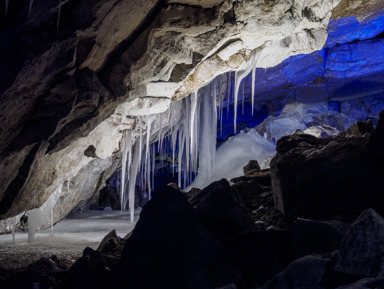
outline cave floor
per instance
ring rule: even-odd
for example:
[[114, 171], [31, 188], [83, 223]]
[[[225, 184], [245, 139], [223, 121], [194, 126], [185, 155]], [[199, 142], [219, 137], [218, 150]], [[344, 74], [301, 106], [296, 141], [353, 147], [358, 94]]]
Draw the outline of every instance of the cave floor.
[[63, 263], [69, 266], [73, 264], [82, 254], [84, 248], [89, 247], [96, 249], [101, 241], [111, 230], [115, 229], [118, 236], [123, 237], [131, 231], [134, 227], [138, 217], [138, 212], [135, 216], [135, 222], [130, 222], [129, 212], [111, 211], [88, 211], [81, 214], [72, 215], [53, 226], [53, 235], [51, 228], [36, 232], [35, 239], [32, 244], [28, 244], [28, 232], [17, 232], [15, 236], [15, 244], [13, 244], [12, 238], [12, 234], [0, 235], [0, 266], [4, 268], [14, 268], [27, 266], [43, 257], [50, 257], [55, 254]]

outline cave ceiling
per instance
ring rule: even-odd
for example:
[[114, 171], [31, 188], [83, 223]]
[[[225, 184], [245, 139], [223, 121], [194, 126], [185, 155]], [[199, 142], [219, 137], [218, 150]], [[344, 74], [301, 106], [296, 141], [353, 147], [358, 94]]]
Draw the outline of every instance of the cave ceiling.
[[[52, 1], [13, 1], [0, 7], [0, 14], [5, 15], [0, 21], [0, 91], [1, 95], [0, 114], [1, 119], [0, 136], [0, 218], [5, 219], [41, 205], [62, 183], [71, 184], [61, 197], [57, 218], [62, 218], [75, 207], [85, 202], [121, 163], [120, 144], [124, 131], [137, 129], [137, 117], [165, 112], [171, 101], [185, 97], [221, 74], [244, 69], [254, 54], [261, 55], [257, 63], [258, 68], [272, 68], [280, 64], [292, 79], [295, 75], [290, 68], [291, 56], [321, 51], [325, 44], [330, 50], [337, 45], [355, 40], [372, 38], [381, 33], [384, 2], [377, 0], [310, 0], [227, 1], [216, 0], [206, 1], [192, 0], [158, 1], [154, 0], [134, 1], [102, 0]], [[367, 28], [356, 34], [335, 32], [334, 43], [327, 42], [327, 28], [332, 15], [333, 27], [354, 22], [374, 26], [372, 35], [367, 35]], [[97, 149], [94, 156], [84, 153], [91, 145]], [[152, 130], [157, 131], [160, 127], [156, 121]], [[357, 26], [351, 26], [352, 31], [358, 31]], [[330, 68], [327, 73], [336, 72]]]

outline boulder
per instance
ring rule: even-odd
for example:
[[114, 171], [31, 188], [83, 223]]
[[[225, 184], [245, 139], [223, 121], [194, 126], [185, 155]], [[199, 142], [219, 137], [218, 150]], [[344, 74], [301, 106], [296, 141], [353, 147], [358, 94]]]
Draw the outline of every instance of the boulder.
[[125, 245], [116, 275], [116, 283], [114, 288], [160, 288], [175, 289], [193, 288], [200, 289], [221, 287], [234, 281], [234, 275], [229, 262], [229, 258], [220, 244], [208, 230], [196, 222], [192, 206], [188, 202], [185, 195], [175, 188], [170, 186], [164, 186], [153, 193], [153, 198], [144, 206], [135, 228]]
[[197, 220], [212, 232], [217, 235], [232, 235], [236, 233], [247, 231], [253, 228], [253, 222], [245, 206], [241, 197], [237, 191], [231, 187], [226, 178], [212, 183], [195, 196], [190, 202], [194, 209]]
[[311, 254], [321, 254], [331, 252], [338, 250], [342, 240], [350, 228], [350, 224], [335, 220], [325, 221], [316, 221], [298, 218], [292, 225], [292, 242], [296, 259]]
[[252, 175], [261, 171], [260, 167], [257, 161], [258, 160], [250, 160], [248, 164], [247, 165], [243, 167], [244, 174], [245, 176], [250, 175]]
[[365, 278], [351, 284], [344, 286], [337, 287], [336, 289], [361, 289], [384, 288], [384, 277], [382, 276], [374, 278]]
[[0, 268], [0, 288], [4, 289], [27, 288], [37, 288], [33, 286], [37, 285], [41, 288], [51, 288], [66, 277], [68, 268], [59, 261], [55, 255], [50, 258], [42, 258], [26, 267], [23, 268], [11, 269]]
[[325, 288], [320, 284], [326, 272], [327, 267], [331, 260], [327, 258], [318, 257], [309, 255], [302, 258], [296, 260], [290, 264], [288, 266], [285, 270], [266, 283], [260, 288], [265, 289], [273, 289], [277, 288], [282, 289], [288, 289], [307, 288], [316, 289]]
[[345, 131], [340, 133], [339, 136], [343, 136], [352, 137], [350, 136], [358, 137], [362, 137], [366, 134], [370, 134], [374, 130], [373, 125], [370, 119], [366, 120], [368, 121], [362, 122], [360, 121], [355, 123]]
[[277, 153], [271, 162], [272, 189], [276, 208], [282, 212], [287, 219], [292, 221], [298, 217], [319, 220], [341, 219], [352, 222], [363, 210], [372, 207], [382, 214], [384, 212], [382, 187], [384, 187], [384, 169], [382, 158], [378, 158], [372, 151], [366, 149], [367, 142], [376, 142], [381, 139], [375, 136], [379, 133], [372, 133], [372, 138], [368, 141], [364, 138], [347, 138], [339, 137], [320, 139], [306, 134], [286, 136], [277, 141]]
[[366, 145], [366, 151], [375, 155], [381, 158], [381, 160], [384, 156], [384, 110], [380, 112], [378, 124], [375, 129], [372, 133], [368, 142]]
[[339, 272], [351, 275], [369, 277], [373, 277], [384, 274], [384, 219], [372, 209], [368, 209], [363, 212], [352, 225], [349, 231], [341, 243], [341, 247], [339, 253], [339, 257], [335, 269]]
[[248, 288], [255, 284], [262, 284], [283, 270], [288, 264], [294, 260], [292, 252], [292, 248], [290, 240], [291, 236], [288, 230], [273, 229], [269, 230], [251, 231], [235, 235], [231, 240], [227, 240], [223, 242], [228, 251], [231, 252], [236, 267], [240, 273], [240, 277], [237, 281], [238, 288]]
[[82, 257], [78, 259], [68, 272], [67, 278], [56, 287], [60, 289], [69, 288], [77, 289], [83, 288], [96, 289], [109, 288], [113, 278], [112, 271], [118, 264], [118, 256], [107, 255], [88, 247], [84, 249]]

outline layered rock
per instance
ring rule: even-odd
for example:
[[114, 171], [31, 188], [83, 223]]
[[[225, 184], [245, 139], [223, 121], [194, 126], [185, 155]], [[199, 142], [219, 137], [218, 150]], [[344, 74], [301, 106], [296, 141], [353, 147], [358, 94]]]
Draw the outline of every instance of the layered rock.
[[[243, 69], [252, 54], [259, 54], [258, 68], [274, 66], [292, 54], [311, 52], [322, 47], [326, 39], [326, 28], [333, 8], [339, 1], [279, 1], [262, 3], [250, 1], [235, 2], [227, 1], [213, 1], [203, 4], [191, 5], [190, 1], [177, 2], [149, 1], [137, 3], [109, 1], [79, 1], [70, 6], [67, 1], [57, 5], [35, 2], [29, 10], [27, 4], [10, 4], [2, 27], [7, 40], [2, 47], [3, 51], [12, 51], [16, 58], [23, 55], [13, 68], [10, 60], [4, 61], [4, 69], [11, 67], [12, 72], [2, 84], [2, 126], [0, 149], [3, 180], [0, 190], [0, 216], [5, 218], [39, 206], [66, 180], [74, 179], [82, 180], [70, 187], [71, 201], [67, 201], [65, 194], [61, 195], [60, 207], [65, 209], [57, 213], [58, 220], [74, 207], [84, 204], [85, 199], [99, 189], [96, 183], [102, 183], [108, 177], [102, 173], [112, 165], [124, 130], [138, 128], [137, 121], [130, 116], [162, 112], [167, 109], [171, 99], [180, 98], [199, 88], [217, 75], [226, 71]], [[87, 157], [84, 153], [90, 145], [94, 146], [99, 159]], [[36, 47], [34, 51], [26, 54], [28, 47]], [[16, 39], [23, 39], [23, 48]], [[158, 131], [159, 123], [152, 132]], [[93, 172], [89, 178], [89, 170]]]
[[[383, 178], [382, 159], [381, 155], [376, 153], [373, 148], [378, 148], [382, 142], [382, 126], [378, 125], [369, 140], [361, 137], [348, 138], [338, 137], [323, 139], [304, 134], [295, 134], [281, 138], [277, 143], [277, 154], [271, 162], [271, 174], [275, 205], [287, 218], [292, 220], [298, 217], [308, 218], [317, 220], [338, 219], [353, 221], [364, 209], [373, 208], [383, 214], [384, 208], [381, 203], [382, 196]], [[379, 123], [383, 122], [381, 117]]]

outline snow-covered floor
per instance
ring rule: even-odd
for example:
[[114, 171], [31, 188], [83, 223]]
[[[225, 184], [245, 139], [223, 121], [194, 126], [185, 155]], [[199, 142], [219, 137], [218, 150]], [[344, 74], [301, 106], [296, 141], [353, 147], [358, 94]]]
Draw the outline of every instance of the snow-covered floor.
[[129, 212], [111, 211], [90, 211], [77, 215], [72, 215], [58, 223], [53, 228], [53, 235], [51, 228], [36, 232], [35, 239], [32, 244], [27, 244], [28, 234], [23, 232], [17, 232], [15, 236], [15, 244], [13, 244], [12, 238], [12, 234], [0, 235], [0, 267], [13, 268], [27, 265], [43, 257], [50, 257], [54, 255], [69, 264], [73, 263], [78, 258], [82, 255], [84, 248], [89, 247], [96, 249], [104, 236], [112, 230], [116, 229], [117, 235], [123, 237], [133, 229], [136, 223], [139, 213], [135, 214], [135, 221], [130, 223]]

